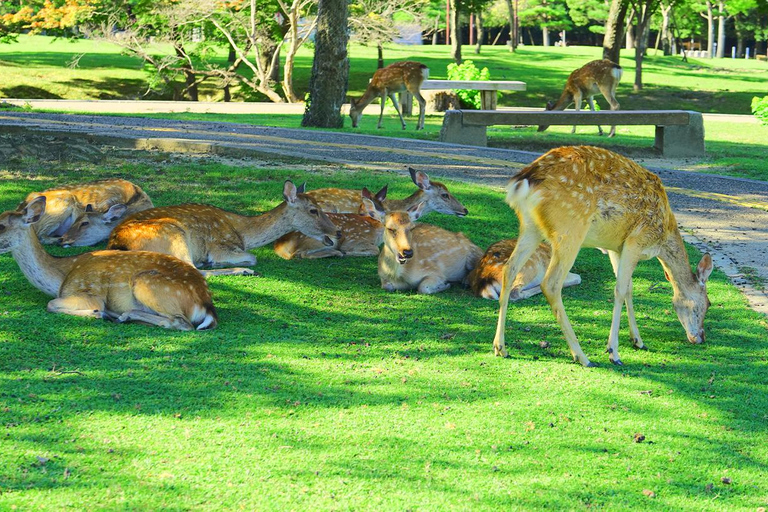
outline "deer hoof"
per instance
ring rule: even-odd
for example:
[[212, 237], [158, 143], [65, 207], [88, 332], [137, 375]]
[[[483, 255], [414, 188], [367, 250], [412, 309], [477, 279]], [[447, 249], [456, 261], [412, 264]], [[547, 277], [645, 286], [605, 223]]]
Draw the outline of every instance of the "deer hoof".
[[619, 359], [610, 359], [611, 363], [617, 366], [622, 366], [624, 365], [623, 362]]
[[494, 352], [495, 356], [504, 358], [508, 358], [509, 356], [508, 351], [504, 348], [494, 347]]
[[599, 364], [591, 362], [592, 361], [587, 360], [585, 365], [582, 363], [583, 366], [587, 368], [594, 368], [599, 367]]

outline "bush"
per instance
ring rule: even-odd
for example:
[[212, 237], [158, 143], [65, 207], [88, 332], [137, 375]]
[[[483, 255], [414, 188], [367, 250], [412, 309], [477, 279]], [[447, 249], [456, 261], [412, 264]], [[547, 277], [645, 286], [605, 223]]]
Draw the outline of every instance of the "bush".
[[768, 125], [768, 95], [762, 98], [754, 97], [753, 98], [751, 106], [753, 114], [765, 125]]
[[[459, 65], [452, 63], [448, 65], [447, 70], [448, 80], [490, 80], [490, 73], [488, 68], [478, 69], [470, 59]], [[476, 90], [454, 90], [459, 98], [463, 106], [480, 109], [482, 105], [480, 92]]]

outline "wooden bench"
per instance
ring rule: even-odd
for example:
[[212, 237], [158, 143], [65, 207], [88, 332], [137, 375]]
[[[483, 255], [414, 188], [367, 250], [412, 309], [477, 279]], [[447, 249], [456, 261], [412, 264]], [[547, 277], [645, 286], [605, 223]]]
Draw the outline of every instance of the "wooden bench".
[[480, 146], [487, 146], [487, 127], [498, 125], [656, 125], [655, 146], [665, 157], [699, 157], [705, 155], [703, 120], [701, 112], [674, 110], [632, 111], [508, 111], [486, 110], [450, 110], [445, 113], [440, 139], [444, 142]]
[[[502, 90], [507, 91], [525, 91], [527, 86], [526, 82], [516, 81], [476, 81], [438, 80], [424, 80], [421, 86], [420, 90], [476, 90], [480, 91], [481, 97], [481, 105], [483, 110], [495, 110], [497, 106], [497, 92]], [[401, 92], [399, 98], [403, 115], [412, 115], [412, 94], [405, 92]]]

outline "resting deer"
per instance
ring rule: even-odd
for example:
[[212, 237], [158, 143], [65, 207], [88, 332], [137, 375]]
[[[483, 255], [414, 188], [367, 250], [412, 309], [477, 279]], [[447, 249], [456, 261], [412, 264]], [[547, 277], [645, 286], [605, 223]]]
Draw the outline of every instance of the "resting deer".
[[[507, 239], [496, 243], [490, 246], [476, 266], [467, 277], [466, 282], [472, 290], [474, 294], [480, 297], [493, 300], [498, 300], [501, 287], [503, 268], [517, 245], [517, 239]], [[551, 249], [549, 245], [541, 243], [515, 277], [510, 294], [510, 300], [515, 301], [525, 299], [542, 292], [540, 286], [551, 258]], [[580, 284], [581, 276], [569, 272], [563, 286], [566, 287]]]
[[552, 246], [552, 257], [541, 286], [565, 336], [573, 357], [584, 366], [593, 366], [580, 347], [561, 300], [563, 283], [581, 247], [596, 247], [608, 253], [616, 276], [612, 322], [607, 346], [610, 362], [619, 365], [618, 340], [622, 303], [626, 303], [630, 334], [636, 348], [645, 348], [637, 327], [632, 300], [632, 275], [638, 261], [657, 257], [673, 287], [673, 305], [691, 343], [702, 343], [705, 339], [703, 320], [710, 304], [707, 296], [706, 282], [714, 267], [709, 253], [703, 256], [695, 273], [691, 271], [687, 253], [660, 178], [628, 159], [605, 149], [583, 146], [556, 148], [539, 158], [509, 181], [506, 200], [516, 211], [520, 224], [520, 239], [504, 269], [498, 323], [493, 346], [496, 355], [507, 356], [504, 334], [509, 295], [516, 276], [544, 238]]
[[424, 124], [426, 100], [421, 95], [420, 88], [423, 81], [428, 77], [429, 71], [427, 66], [418, 62], [410, 61], [401, 61], [377, 70], [374, 74], [363, 96], [358, 100], [350, 99], [350, 114], [353, 128], [357, 127], [362, 116], [363, 111], [375, 98], [380, 98], [381, 110], [377, 128], [381, 129], [386, 97], [390, 98], [401, 121], [402, 129], [407, 129], [399, 106], [395, 94], [406, 91], [412, 94], [419, 104], [419, 118], [416, 130], [424, 129]]
[[[575, 104], [575, 110], [580, 112], [582, 101], [585, 97], [591, 110], [595, 111], [593, 96], [600, 92], [609, 103], [611, 110], [618, 110], [620, 106], [615, 97], [616, 90], [623, 73], [621, 66], [609, 60], [604, 59], [592, 61], [574, 71], [569, 75], [564, 89], [559, 99], [555, 102], [549, 101], [546, 106], [546, 111], [557, 110], [564, 110], [571, 104]], [[612, 138], [615, 134], [615, 124], [611, 129], [608, 136]], [[538, 132], [546, 130], [549, 126], [538, 126]], [[599, 134], [603, 135], [602, 127], [598, 126]], [[576, 128], [574, 125], [571, 133], [575, 133]]]
[[[133, 215], [116, 226], [109, 237], [108, 248], [133, 251], [144, 250], [169, 254], [198, 267], [207, 266], [256, 265], [256, 257], [247, 250], [269, 244], [286, 233], [296, 230], [321, 240], [329, 247], [339, 235], [338, 230], [313, 199], [304, 193], [304, 184], [297, 189], [291, 181], [286, 181], [283, 192], [285, 201], [272, 210], [257, 216], [246, 216], [229, 212], [213, 206], [201, 204], [188, 204], [150, 209]], [[238, 275], [252, 274], [253, 270], [242, 268], [207, 271], [203, 275]]]
[[148, 252], [95, 251], [69, 257], [55, 258], [46, 252], [32, 228], [45, 215], [46, 197], [40, 196], [23, 205], [17, 210], [0, 214], [0, 253], [11, 252], [26, 277], [36, 288], [55, 298], [48, 303], [47, 311], [78, 316], [112, 319], [118, 322], [135, 321], [179, 330], [208, 329], [217, 326], [217, 315], [205, 280], [195, 268], [171, 256]]
[[417, 289], [419, 293], [428, 294], [438, 293], [449, 288], [451, 282], [461, 282], [474, 267], [482, 255], [482, 250], [461, 233], [454, 233], [429, 224], [415, 224], [416, 220], [422, 215], [423, 204], [412, 206], [406, 211], [394, 211], [386, 213], [376, 208], [371, 201], [364, 202], [370, 215], [378, 217], [384, 225], [383, 238], [384, 246], [379, 256], [378, 271], [382, 288], [388, 291]]
[[[47, 202], [46, 213], [35, 226], [35, 230], [43, 243], [55, 243], [75, 224], [91, 212], [98, 215], [107, 212], [112, 206], [120, 204], [126, 205], [126, 211], [132, 213], [153, 207], [152, 202], [145, 192], [139, 187], [128, 181], [120, 179], [107, 179], [91, 182], [48, 189], [44, 191], [30, 193], [19, 206], [20, 209], [37, 197], [45, 196]], [[94, 244], [106, 238], [107, 234], [100, 239], [94, 242]]]

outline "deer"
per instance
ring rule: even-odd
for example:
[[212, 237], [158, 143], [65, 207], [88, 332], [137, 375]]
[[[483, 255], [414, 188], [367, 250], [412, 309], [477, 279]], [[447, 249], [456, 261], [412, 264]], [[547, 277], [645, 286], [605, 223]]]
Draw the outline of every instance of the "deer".
[[325, 211], [328, 209], [350, 211], [356, 203], [356, 213], [328, 213], [329, 219], [340, 228], [341, 236], [333, 247], [323, 246], [317, 241], [298, 232], [288, 233], [275, 242], [274, 250], [283, 259], [304, 258], [317, 258], [351, 256], [378, 256], [384, 228], [379, 219], [368, 214], [366, 208], [362, 206], [361, 200], [366, 199], [371, 202], [381, 211], [403, 211], [418, 204], [422, 204], [422, 216], [432, 211], [462, 217], [466, 216], [468, 211], [448, 190], [442, 183], [431, 181], [425, 173], [409, 168], [412, 180], [420, 188], [415, 192], [403, 200], [386, 200], [387, 189], [386, 185], [374, 195], [365, 187], [360, 191], [330, 188], [311, 191], [309, 195], [315, 198]]
[[66, 233], [63, 234], [59, 240], [59, 244], [64, 247], [83, 246], [90, 246], [95, 245], [108, 238], [112, 230], [120, 220], [137, 211], [131, 211], [129, 204], [122, 203], [112, 205], [106, 212], [96, 212], [91, 209], [87, 208], [83, 216], [74, 222]]
[[[476, 266], [467, 276], [465, 282], [476, 296], [491, 300], [498, 300], [500, 295], [503, 268], [517, 245], [517, 239], [506, 239], [495, 243], [488, 248]], [[542, 242], [534, 251], [519, 273], [515, 277], [508, 300], [515, 301], [522, 300], [541, 293], [541, 283], [551, 259], [551, 247]], [[573, 286], [581, 283], [581, 276], [569, 272], [564, 282], [563, 287]]]
[[419, 118], [416, 130], [424, 129], [424, 122], [426, 101], [420, 93], [421, 84], [428, 77], [429, 71], [427, 66], [421, 63], [413, 61], [401, 61], [377, 70], [370, 81], [366, 90], [362, 97], [357, 100], [350, 98], [350, 116], [353, 128], [357, 128], [365, 108], [376, 98], [380, 98], [381, 111], [377, 128], [382, 129], [382, 120], [387, 96], [391, 99], [401, 121], [402, 129], [406, 130], [406, 125], [394, 93], [401, 93], [406, 91], [412, 94], [419, 104]]
[[[48, 189], [41, 192], [31, 192], [18, 207], [22, 208], [31, 201], [38, 197], [45, 196], [47, 201], [46, 213], [35, 226], [35, 230], [43, 243], [56, 243], [71, 227], [85, 216], [92, 213], [97, 215], [106, 212], [113, 206], [119, 204], [126, 204], [126, 211], [131, 213], [154, 207], [151, 200], [140, 187], [128, 181], [121, 179], [107, 179], [90, 182]], [[93, 243], [104, 240], [105, 236]]]
[[[135, 251], [144, 250], [169, 254], [199, 268], [204, 266], [221, 267], [236, 265], [254, 266], [257, 258], [247, 250], [271, 243], [286, 233], [297, 230], [309, 236], [322, 240], [325, 245], [332, 246], [340, 235], [338, 228], [332, 223], [312, 198], [304, 193], [305, 185], [297, 187], [288, 179], [284, 184], [283, 193], [284, 201], [272, 210], [257, 216], [240, 215], [207, 204], [186, 204], [149, 209], [126, 218], [113, 229], [107, 245], [108, 249]], [[206, 277], [217, 275], [254, 275], [253, 269], [236, 268], [202, 271]]]
[[366, 199], [363, 204], [370, 215], [379, 219], [384, 226], [383, 235], [383, 247], [378, 260], [378, 272], [383, 290], [391, 291], [415, 289], [422, 294], [434, 294], [448, 289], [452, 282], [462, 282], [468, 274], [475, 266], [482, 255], [482, 250], [461, 233], [456, 233], [428, 224], [416, 224], [415, 221], [423, 214], [423, 203], [417, 204], [404, 211], [395, 211], [385, 212], [377, 208], [371, 201]]
[[34, 225], [44, 217], [47, 198], [43, 194], [22, 205], [17, 209], [0, 214], [0, 253], [10, 252], [31, 284], [44, 293], [54, 297], [47, 305], [48, 312], [124, 322], [135, 321], [151, 325], [180, 330], [204, 330], [216, 327], [218, 320], [206, 280], [194, 267], [171, 256], [149, 252], [96, 251], [68, 257], [55, 257], [47, 253], [34, 230]]
[[[568, 78], [564, 89], [559, 99], [555, 102], [549, 101], [546, 106], [546, 111], [558, 110], [563, 111], [571, 104], [575, 104], [575, 110], [580, 112], [583, 98], [585, 98], [591, 110], [595, 111], [593, 96], [600, 92], [608, 102], [611, 110], [617, 110], [621, 107], [615, 96], [616, 90], [623, 73], [621, 66], [607, 59], [602, 59], [589, 62], [571, 73]], [[607, 137], [615, 137], [615, 125], [613, 125]], [[543, 125], [538, 127], [539, 132], [545, 131], [549, 126]], [[604, 134], [602, 128], [598, 125], [599, 136]], [[573, 126], [571, 133], [575, 133], [576, 126]]]
[[712, 257], [705, 252], [694, 273], [691, 269], [687, 252], [661, 180], [654, 174], [629, 159], [605, 149], [586, 146], [556, 148], [541, 156], [510, 180], [506, 188], [506, 201], [516, 212], [520, 225], [520, 234], [516, 247], [503, 269], [498, 322], [493, 344], [495, 355], [508, 357], [504, 335], [508, 302], [514, 279], [542, 241], [548, 241], [552, 249], [552, 257], [540, 286], [562, 330], [573, 358], [586, 367], [595, 366], [582, 351], [563, 305], [562, 287], [581, 247], [597, 247], [608, 254], [616, 277], [612, 320], [607, 349], [611, 363], [622, 366], [618, 350], [621, 309], [626, 306], [630, 334], [635, 349], [646, 349], [639, 332], [632, 300], [632, 275], [638, 262], [657, 257], [673, 290], [672, 303], [689, 341], [695, 345], [705, 341], [703, 321], [710, 304], [705, 285], [713, 269]]

